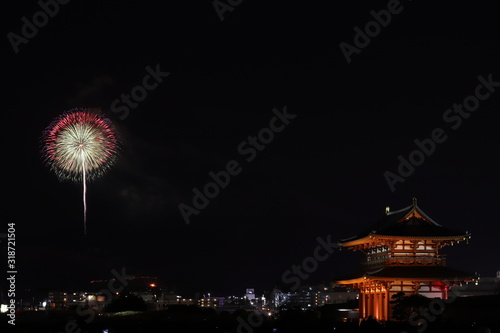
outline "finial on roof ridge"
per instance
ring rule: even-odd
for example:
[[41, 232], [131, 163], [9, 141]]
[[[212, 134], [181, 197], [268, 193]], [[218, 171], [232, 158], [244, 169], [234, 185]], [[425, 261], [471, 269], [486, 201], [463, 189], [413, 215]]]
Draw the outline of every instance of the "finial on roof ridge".
[[413, 197], [412, 201], [413, 199], [413, 205], [414, 207], [417, 206], [417, 198], [415, 197]]

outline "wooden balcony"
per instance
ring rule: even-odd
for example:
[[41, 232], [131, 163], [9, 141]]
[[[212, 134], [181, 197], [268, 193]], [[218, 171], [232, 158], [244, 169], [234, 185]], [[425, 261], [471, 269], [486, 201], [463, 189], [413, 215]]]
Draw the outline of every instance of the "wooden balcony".
[[390, 255], [388, 256], [380, 256], [373, 258], [369, 261], [364, 261], [362, 264], [364, 268], [374, 268], [388, 266], [446, 266], [446, 255], [424, 256], [400, 256]]

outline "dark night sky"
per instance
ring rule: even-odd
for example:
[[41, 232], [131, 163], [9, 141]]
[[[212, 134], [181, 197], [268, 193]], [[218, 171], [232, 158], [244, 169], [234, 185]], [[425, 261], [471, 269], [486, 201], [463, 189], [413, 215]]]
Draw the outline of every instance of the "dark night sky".
[[[111, 269], [126, 266], [130, 274], [159, 276], [164, 286], [186, 292], [240, 293], [252, 286], [259, 293], [279, 282], [283, 272], [312, 254], [318, 237], [346, 238], [362, 231], [382, 216], [386, 205], [395, 210], [409, 205], [415, 195], [421, 208], [443, 226], [473, 233], [471, 242], [447, 249], [449, 266], [491, 277], [500, 268], [498, 235], [500, 228], [496, 210], [500, 201], [498, 169], [500, 92], [493, 93], [455, 132], [442, 119], [444, 111], [473, 93], [480, 74], [500, 82], [500, 20], [491, 4], [450, 2], [437, 5], [430, 1], [402, 1], [402, 10], [348, 65], [338, 45], [343, 41], [353, 45], [354, 29], [373, 19], [369, 11], [385, 9], [388, 1], [317, 3], [278, 1], [268, 2], [244, 1], [220, 21], [210, 1], [198, 2], [70, 1], [15, 55], [6, 36], [2, 41], [4, 91], [2, 119], [3, 181], [2, 231], [8, 221], [17, 223], [18, 276], [24, 288], [83, 288], [90, 279], [109, 278]], [[43, 165], [39, 151], [40, 133], [58, 114], [73, 107], [100, 107], [111, 118], [123, 142], [122, 155], [112, 170], [88, 187], [88, 235], [83, 238], [81, 185], [61, 182]], [[232, 158], [241, 162], [243, 171], [186, 226], [177, 206], [182, 202], [191, 204], [193, 187], [201, 188], [210, 180], [208, 172], [222, 170]], [[392, 193], [384, 178], [384, 171], [397, 171], [398, 155], [408, 156], [416, 147], [413, 140], [427, 138], [435, 127], [445, 128], [448, 139]], [[284, 108], [297, 116], [252, 162], [246, 163], [236, 148], [243, 140], [269, 125], [273, 108]], [[171, 74], [124, 120], [110, 110], [111, 102], [143, 81], [146, 66], [156, 66]], [[328, 282], [334, 274], [355, 271], [360, 256], [345, 251], [333, 253], [304, 283]], [[36, 1], [26, 1], [4, 12], [3, 33], [20, 33], [23, 15], [30, 18], [40, 8]]]

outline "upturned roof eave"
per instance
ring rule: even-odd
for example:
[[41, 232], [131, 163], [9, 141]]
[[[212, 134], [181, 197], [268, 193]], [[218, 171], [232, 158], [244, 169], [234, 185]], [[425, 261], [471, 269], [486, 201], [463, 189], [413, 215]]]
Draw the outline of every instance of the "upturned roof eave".
[[437, 240], [435, 239], [446, 240], [464, 240], [470, 237], [470, 235], [466, 233], [464, 234], [451, 235], [447, 236], [427, 235], [420, 235], [416, 236], [408, 235], [386, 235], [374, 233], [372, 232], [365, 236], [345, 239], [339, 240], [339, 246], [346, 247], [353, 246], [368, 243], [378, 239], [380, 240], [387, 239], [420, 239], [424, 240], [428, 239]]

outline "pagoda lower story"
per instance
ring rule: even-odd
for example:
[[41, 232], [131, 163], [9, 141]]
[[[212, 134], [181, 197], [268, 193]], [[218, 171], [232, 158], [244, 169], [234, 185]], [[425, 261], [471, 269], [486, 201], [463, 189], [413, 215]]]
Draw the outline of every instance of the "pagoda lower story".
[[407, 294], [419, 294], [431, 298], [435, 298], [448, 299], [448, 292], [451, 287], [468, 281], [472, 281], [473, 277], [469, 274], [458, 271], [445, 267], [406, 267], [402, 266], [396, 267], [392, 266], [375, 272], [366, 273], [360, 277], [355, 277], [334, 281], [337, 284], [342, 284], [359, 291], [359, 314], [360, 318], [365, 318], [369, 316], [381, 321], [391, 320], [391, 304], [392, 296], [400, 292]]

